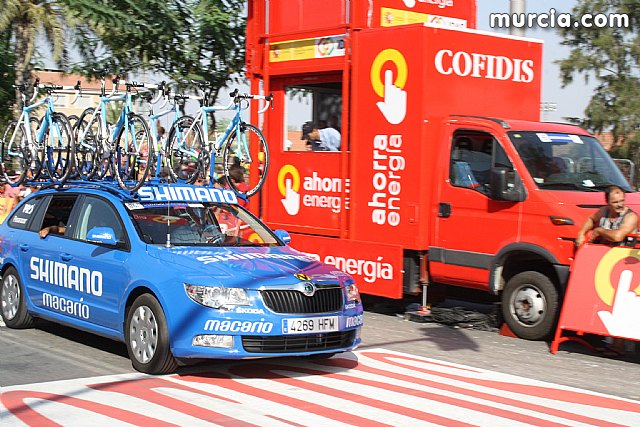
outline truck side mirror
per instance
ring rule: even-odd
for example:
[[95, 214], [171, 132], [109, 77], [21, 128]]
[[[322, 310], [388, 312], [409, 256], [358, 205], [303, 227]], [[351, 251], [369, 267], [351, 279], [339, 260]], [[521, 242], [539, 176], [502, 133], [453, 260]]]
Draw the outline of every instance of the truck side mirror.
[[[490, 186], [491, 198], [495, 200], [500, 200], [518, 202], [524, 201], [526, 198], [526, 192], [518, 175], [511, 169], [500, 167], [492, 167], [490, 173]], [[511, 183], [508, 182], [508, 174], [513, 173], [513, 178]]]

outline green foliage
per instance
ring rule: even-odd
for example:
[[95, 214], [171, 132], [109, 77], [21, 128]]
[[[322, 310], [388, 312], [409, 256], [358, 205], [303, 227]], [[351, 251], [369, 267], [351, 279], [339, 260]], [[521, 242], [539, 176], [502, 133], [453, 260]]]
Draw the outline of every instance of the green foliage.
[[12, 65], [13, 61], [13, 54], [10, 50], [10, 33], [6, 31], [0, 33], [0, 58], [4, 58], [0, 63], [0, 132], [4, 132], [4, 125], [9, 121], [11, 114], [11, 108], [15, 100], [15, 94], [13, 90], [12, 85], [15, 79], [15, 70]]
[[[4, 0], [0, 13], [0, 33], [7, 31], [13, 41], [10, 51], [15, 59], [16, 81], [28, 81], [37, 50], [51, 56], [62, 70], [96, 76], [99, 69], [107, 69], [112, 73], [121, 73], [150, 71], [176, 79], [203, 79], [211, 82], [213, 102], [219, 91], [231, 78], [243, 69], [244, 59], [245, 1], [239, 0]], [[74, 64], [70, 62], [69, 50], [77, 51], [82, 59]], [[37, 46], [39, 40], [46, 40], [48, 46]]]
[[558, 30], [565, 39], [563, 43], [571, 48], [569, 57], [559, 61], [563, 84], [571, 83], [575, 76], [582, 75], [586, 82], [593, 78], [597, 83], [597, 87], [585, 111], [586, 118], [584, 124], [588, 129], [595, 132], [611, 130], [616, 141], [619, 137], [624, 140], [623, 146], [615, 148], [612, 154], [618, 157], [630, 158], [639, 166], [640, 162], [640, 16], [640, 0], [584, 0], [575, 6], [571, 12], [575, 16], [590, 14], [626, 14], [629, 19], [629, 27], [599, 28], [571, 27]]

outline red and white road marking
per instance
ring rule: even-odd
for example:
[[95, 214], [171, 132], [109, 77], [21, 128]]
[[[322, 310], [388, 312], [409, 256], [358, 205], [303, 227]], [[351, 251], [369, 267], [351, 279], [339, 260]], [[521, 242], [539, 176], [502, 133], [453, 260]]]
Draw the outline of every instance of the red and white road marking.
[[119, 375], [7, 387], [2, 390], [0, 417], [3, 426], [140, 426], [328, 426], [496, 426], [640, 426], [640, 402], [466, 366], [380, 349], [373, 349], [344, 354], [325, 361], [267, 359], [227, 363], [209, 372], [182, 376], [174, 375], [158, 377], [135, 374]]

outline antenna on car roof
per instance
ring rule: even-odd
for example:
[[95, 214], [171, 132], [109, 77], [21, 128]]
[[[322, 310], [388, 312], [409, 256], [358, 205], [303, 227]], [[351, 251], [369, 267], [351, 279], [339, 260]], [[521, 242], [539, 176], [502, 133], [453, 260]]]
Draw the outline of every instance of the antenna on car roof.
[[[168, 200], [167, 203], [167, 228], [166, 243], [166, 247], [169, 248], [171, 247], [171, 240], [170, 225], [171, 220], [170, 215], [170, 200]], [[169, 182], [168, 185], [172, 185]]]

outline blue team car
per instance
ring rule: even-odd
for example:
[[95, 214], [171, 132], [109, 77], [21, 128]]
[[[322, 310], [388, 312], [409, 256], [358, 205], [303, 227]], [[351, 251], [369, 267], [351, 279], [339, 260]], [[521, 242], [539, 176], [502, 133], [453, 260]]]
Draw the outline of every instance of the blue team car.
[[289, 246], [290, 235], [282, 230], [273, 231], [240, 205], [234, 192], [219, 188], [182, 185], [147, 185], [133, 195], [109, 185], [86, 182], [41, 190], [24, 199], [0, 227], [1, 316], [9, 328], [31, 328], [35, 316], [124, 342], [134, 369], [155, 374], [173, 372], [182, 361], [206, 358], [245, 358], [299, 355], [303, 356], [326, 357], [356, 348], [360, 343], [363, 310], [357, 286], [352, 277], [332, 266], [321, 263]]

